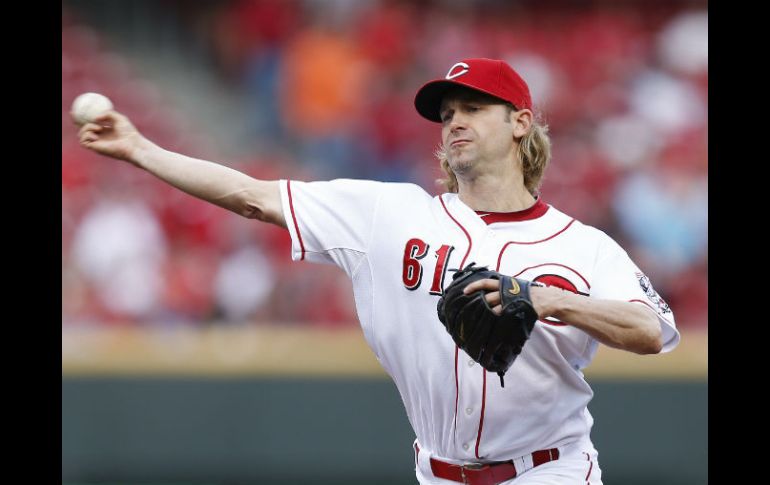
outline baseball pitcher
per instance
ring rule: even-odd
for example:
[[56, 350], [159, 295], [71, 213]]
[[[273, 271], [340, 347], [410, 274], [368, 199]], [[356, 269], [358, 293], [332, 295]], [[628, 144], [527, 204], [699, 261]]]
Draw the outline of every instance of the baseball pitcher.
[[113, 110], [79, 129], [81, 145], [111, 158], [125, 160], [179, 189], [248, 218], [275, 224], [290, 231], [292, 260], [339, 265], [352, 281], [357, 312], [366, 341], [397, 387], [416, 437], [413, 444], [416, 476], [420, 484], [529, 485], [600, 485], [602, 481], [597, 452], [589, 435], [594, 420], [586, 407], [594, 394], [581, 371], [590, 364], [600, 344], [640, 354], [656, 354], [674, 349], [680, 340], [672, 311], [639, 267], [611, 237], [550, 205], [538, 188], [551, 156], [547, 127], [535, 115], [528, 85], [511, 66], [500, 60], [478, 58], [459, 61], [442, 77], [420, 87], [414, 101], [417, 112], [440, 127], [439, 161], [446, 174], [446, 192], [434, 197], [415, 184], [343, 179], [327, 181], [259, 180], [218, 164], [167, 151], [141, 135], [125, 116]]

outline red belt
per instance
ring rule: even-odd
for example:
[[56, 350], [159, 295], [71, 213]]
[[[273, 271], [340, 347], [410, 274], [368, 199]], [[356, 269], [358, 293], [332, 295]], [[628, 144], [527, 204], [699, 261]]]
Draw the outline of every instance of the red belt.
[[[459, 465], [444, 462], [431, 457], [430, 461], [432, 473], [437, 477], [469, 485], [496, 485], [517, 476], [517, 471], [512, 460], [492, 463]], [[555, 460], [559, 458], [559, 452], [557, 448], [535, 451], [532, 455], [533, 467]], [[415, 442], [415, 449], [418, 454], [420, 449]]]

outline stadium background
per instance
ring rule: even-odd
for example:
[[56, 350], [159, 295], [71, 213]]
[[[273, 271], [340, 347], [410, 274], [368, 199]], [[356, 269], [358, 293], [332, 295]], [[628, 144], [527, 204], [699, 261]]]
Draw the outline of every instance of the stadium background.
[[589, 408], [596, 418], [593, 436], [602, 457], [605, 483], [701, 484], [707, 482], [707, 155], [708, 22], [705, 2], [280, 0], [264, 1], [69, 1], [62, 2], [62, 479], [65, 484], [150, 483], [414, 483], [411, 450], [413, 436], [395, 388], [365, 346], [356, 323], [350, 284], [337, 268], [290, 262], [288, 235], [279, 229], [251, 222], [166, 187], [147, 174], [79, 148], [67, 111], [76, 94], [86, 91], [104, 92], [150, 138], [167, 148], [219, 162], [260, 178], [326, 179], [344, 177], [416, 182], [434, 193], [440, 172], [431, 155], [439, 137], [434, 125], [416, 116], [411, 105], [416, 88], [460, 58], [478, 56], [505, 58], [523, 72], [551, 129], [555, 155], [542, 189], [544, 200], [611, 234], [626, 248], [674, 309], [684, 342], [670, 355], [646, 358], [603, 348], [585, 374], [597, 393]]

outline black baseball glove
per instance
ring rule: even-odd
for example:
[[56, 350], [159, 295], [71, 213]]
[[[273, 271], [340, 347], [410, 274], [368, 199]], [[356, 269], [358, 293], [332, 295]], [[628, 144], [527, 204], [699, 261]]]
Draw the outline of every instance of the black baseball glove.
[[[504, 388], [503, 376], [521, 352], [532, 331], [538, 316], [531, 302], [529, 289], [531, 285], [538, 286], [542, 285], [502, 274], [471, 263], [464, 268], [455, 272], [451, 283], [445, 290], [437, 305], [438, 317], [459, 348], [465, 351], [473, 359], [489, 371], [497, 373]], [[463, 289], [472, 282], [488, 278], [499, 280], [502, 310], [501, 315], [496, 315], [484, 297], [485, 291], [480, 290], [468, 295], [463, 295]]]

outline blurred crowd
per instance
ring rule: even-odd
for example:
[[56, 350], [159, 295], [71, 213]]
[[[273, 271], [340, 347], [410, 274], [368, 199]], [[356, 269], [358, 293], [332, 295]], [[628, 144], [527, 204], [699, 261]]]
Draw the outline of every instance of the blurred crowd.
[[248, 220], [174, 190], [143, 172], [80, 148], [67, 112], [73, 98], [82, 91], [106, 92], [146, 135], [163, 146], [193, 156], [215, 160], [259, 178], [317, 180], [342, 177], [415, 182], [434, 194], [441, 191], [434, 181], [442, 175], [432, 154], [439, 140], [439, 127], [418, 117], [411, 102], [418, 87], [464, 57], [504, 58], [528, 80], [536, 109], [552, 132], [553, 158], [540, 192], [544, 201], [610, 234], [625, 248], [672, 307], [681, 328], [706, 328], [708, 320], [707, 157], [708, 20], [705, 3], [613, 2], [578, 8], [562, 3], [352, 0], [250, 0], [214, 2], [168, 2], [167, 7], [186, 22], [191, 34], [207, 46], [212, 68], [225, 88], [241, 94], [256, 150], [236, 160], [218, 160], [201, 129], [165, 101], [160, 88], [138, 75], [130, 62], [105, 46], [100, 34], [72, 12], [63, 11], [62, 67], [62, 324], [271, 324], [356, 325], [351, 285], [336, 267], [291, 262], [289, 234], [280, 229]]

